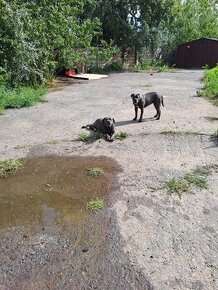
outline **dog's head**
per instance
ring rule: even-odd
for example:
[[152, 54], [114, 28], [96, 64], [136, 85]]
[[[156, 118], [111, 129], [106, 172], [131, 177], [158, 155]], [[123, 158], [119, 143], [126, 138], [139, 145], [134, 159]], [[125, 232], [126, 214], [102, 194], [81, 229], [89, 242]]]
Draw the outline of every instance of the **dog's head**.
[[105, 117], [103, 120], [103, 122], [104, 126], [108, 128], [112, 128], [115, 122], [115, 120], [113, 118], [109, 117]]
[[133, 103], [136, 107], [137, 106], [140, 99], [140, 94], [131, 94], [131, 99], [132, 97]]

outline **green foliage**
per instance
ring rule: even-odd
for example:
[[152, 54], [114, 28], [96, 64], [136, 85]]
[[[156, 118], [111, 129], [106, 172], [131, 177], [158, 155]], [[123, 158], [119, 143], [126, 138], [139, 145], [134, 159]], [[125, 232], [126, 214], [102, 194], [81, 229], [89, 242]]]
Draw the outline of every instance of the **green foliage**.
[[206, 180], [201, 177], [197, 176], [196, 174], [192, 173], [193, 174], [189, 174], [185, 175], [184, 179], [188, 181], [187, 182], [190, 184], [193, 184], [198, 187], [201, 188], [207, 188], [207, 184]]
[[23, 162], [19, 160], [9, 160], [5, 161], [0, 161], [0, 178], [6, 176], [7, 174], [11, 174], [18, 170], [23, 168]]
[[92, 140], [92, 138], [88, 133], [84, 132], [80, 133], [79, 132], [77, 140], [80, 141], [84, 142], [88, 142], [88, 141]]
[[217, 138], [218, 138], [218, 130], [217, 130], [213, 133], [212, 137]]
[[87, 210], [88, 210], [95, 213], [101, 209], [105, 207], [106, 204], [104, 200], [102, 199], [96, 198], [88, 202], [86, 206]]
[[115, 139], [121, 140], [121, 141], [127, 138], [129, 135], [127, 132], [119, 132], [121, 133], [117, 133], [115, 136]]
[[167, 182], [166, 181], [166, 186], [169, 194], [175, 194], [179, 196], [180, 197], [181, 197], [182, 193], [187, 191], [189, 188], [189, 184], [187, 182], [180, 179], [176, 179], [174, 178], [172, 179]]
[[4, 75], [10, 86], [19, 86], [22, 84], [37, 85], [53, 74], [55, 68], [66, 66], [73, 62], [86, 59], [86, 55], [90, 48], [93, 38], [99, 31], [99, 23], [96, 19], [91, 20], [88, 18], [81, 21], [81, 15], [83, 12], [85, 1], [81, 0], [39, 1], [34, 0], [28, 1], [10, 1], [2, 0], [0, 3], [0, 36], [1, 40], [0, 59], [0, 70]]
[[6, 85], [0, 84], [0, 111], [3, 111], [4, 109], [11, 108], [15, 108], [28, 107], [33, 105], [37, 102], [41, 102], [44, 101], [43, 96], [45, 94], [46, 90], [45, 86], [42, 85], [36, 88], [30, 87], [22, 87], [15, 89], [9, 89], [4, 86]]
[[87, 175], [92, 177], [96, 177], [100, 176], [104, 174], [104, 170], [102, 168], [98, 167], [91, 167], [93, 168], [88, 168], [86, 171], [86, 173]]
[[215, 105], [218, 105], [218, 64], [216, 67], [212, 69], [205, 72], [203, 81], [204, 83], [204, 88], [202, 91], [198, 92], [199, 95], [207, 98], [211, 99]]

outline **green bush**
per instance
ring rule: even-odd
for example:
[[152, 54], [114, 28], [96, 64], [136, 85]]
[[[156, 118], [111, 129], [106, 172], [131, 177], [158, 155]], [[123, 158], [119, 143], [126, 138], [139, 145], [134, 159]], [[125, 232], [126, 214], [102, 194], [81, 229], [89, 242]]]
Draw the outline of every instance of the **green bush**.
[[212, 69], [205, 72], [203, 81], [204, 83], [204, 89], [198, 94], [200, 95], [210, 99], [214, 102], [215, 105], [218, 105], [218, 64], [216, 67]]

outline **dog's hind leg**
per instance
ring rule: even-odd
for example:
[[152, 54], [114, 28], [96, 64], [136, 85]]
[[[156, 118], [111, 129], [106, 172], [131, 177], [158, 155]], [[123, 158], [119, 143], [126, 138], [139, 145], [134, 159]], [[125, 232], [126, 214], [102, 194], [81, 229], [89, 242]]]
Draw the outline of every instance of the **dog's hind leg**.
[[153, 117], [156, 118], [156, 120], [159, 120], [161, 115], [160, 105], [160, 101], [159, 103], [155, 103], [154, 106], [157, 112], [155, 116]]

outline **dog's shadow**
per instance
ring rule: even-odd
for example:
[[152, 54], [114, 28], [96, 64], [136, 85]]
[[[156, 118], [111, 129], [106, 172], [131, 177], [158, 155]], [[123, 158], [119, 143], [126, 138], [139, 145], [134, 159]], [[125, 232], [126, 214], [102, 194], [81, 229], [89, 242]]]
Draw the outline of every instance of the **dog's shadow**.
[[[137, 124], [139, 123], [137, 119], [137, 121], [131, 120], [127, 120], [123, 121], [116, 121], [116, 122], [115, 126], [118, 127], [127, 125], [132, 124]], [[144, 122], [154, 121], [157, 120], [153, 117], [149, 118], [145, 118], [142, 120], [142, 124]]]

